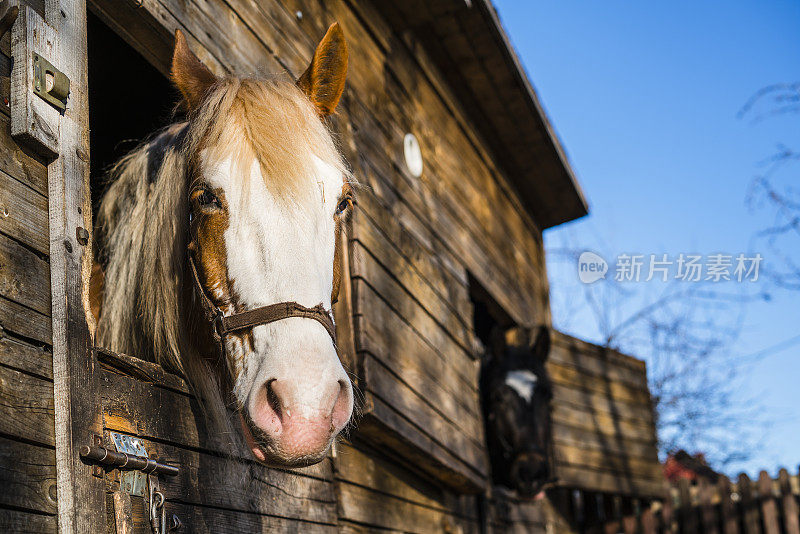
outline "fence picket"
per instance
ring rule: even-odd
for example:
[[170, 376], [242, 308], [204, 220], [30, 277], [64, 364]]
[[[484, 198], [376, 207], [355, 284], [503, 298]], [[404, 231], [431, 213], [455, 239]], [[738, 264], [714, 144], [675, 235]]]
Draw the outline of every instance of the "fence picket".
[[738, 477], [738, 492], [740, 496], [740, 505], [744, 517], [742, 522], [743, 534], [761, 534], [759, 516], [759, 512], [755, 498], [753, 494], [751, 480], [745, 473], [741, 473]]
[[704, 533], [711, 534], [719, 534], [716, 511], [712, 501], [715, 488], [703, 477], [700, 482], [700, 486], [699, 490], [701, 507], [701, 514]]
[[792, 491], [790, 477], [788, 471], [783, 467], [779, 472], [779, 484], [781, 496], [781, 502], [784, 520], [784, 529], [787, 534], [800, 534], [800, 515], [796, 498]]
[[699, 524], [697, 514], [692, 500], [690, 482], [688, 479], [680, 479], [678, 486], [680, 502], [680, 507], [678, 511], [678, 517], [681, 523], [681, 532], [688, 533], [694, 533], [699, 532]]
[[723, 534], [739, 534], [739, 524], [737, 518], [735, 504], [732, 499], [731, 488], [731, 482], [727, 476], [721, 476], [718, 482], [717, 488], [720, 498], [720, 510], [722, 530]]
[[773, 488], [773, 481], [767, 472], [763, 470], [759, 473], [758, 483], [757, 484], [761, 509], [764, 530], [764, 534], [780, 534], [777, 504], [774, 497]]

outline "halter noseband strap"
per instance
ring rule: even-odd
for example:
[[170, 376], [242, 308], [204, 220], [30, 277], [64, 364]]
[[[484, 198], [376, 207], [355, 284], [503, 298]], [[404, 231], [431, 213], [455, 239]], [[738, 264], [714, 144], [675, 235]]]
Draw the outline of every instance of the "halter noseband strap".
[[266, 324], [293, 317], [313, 319], [322, 324], [336, 346], [335, 326], [330, 312], [325, 309], [322, 303], [310, 309], [295, 302], [283, 302], [257, 308], [226, 316], [222, 312], [210, 299], [200, 281], [193, 256], [189, 252], [189, 262], [196, 288], [200, 296], [207, 319], [212, 323], [215, 337], [224, 355], [223, 338], [230, 333]]

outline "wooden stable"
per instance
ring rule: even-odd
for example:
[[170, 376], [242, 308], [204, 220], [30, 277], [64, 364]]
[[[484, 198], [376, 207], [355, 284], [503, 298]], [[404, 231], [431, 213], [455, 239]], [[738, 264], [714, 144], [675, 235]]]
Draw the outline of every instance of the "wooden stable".
[[[389, 1], [385, 0], [23, 0], [14, 30], [0, 39], [0, 290], [0, 532], [49, 532], [151, 531], [142, 497], [125, 495], [118, 469], [103, 471], [79, 461], [79, 447], [98, 443], [113, 448], [112, 433], [140, 438], [149, 456], [180, 468], [177, 478], [161, 477], [169, 521], [175, 516], [176, 532], [369, 531], [438, 532], [572, 531], [578, 528], [572, 491], [650, 502], [664, 495], [658, 469], [652, 413], [643, 362], [557, 334], [549, 364], [555, 387], [553, 425], [557, 483], [541, 501], [524, 502], [491, 486], [477, 381], [487, 326], [548, 325], [551, 317], [541, 231], [586, 214], [586, 204], [562, 150], [488, 0]], [[340, 22], [350, 45], [349, 83], [332, 126], [362, 188], [350, 227], [342, 296], [335, 311], [344, 360], [364, 398], [356, 426], [323, 463], [302, 470], [271, 469], [252, 461], [249, 451], [223, 451], [210, 446], [203, 416], [183, 380], [137, 357], [93, 349], [84, 303], [92, 204], [103, 182], [89, 172], [99, 147], [150, 104], [153, 88], [165, 85], [175, 28], [183, 29], [196, 53], [214, 72], [300, 74], [329, 23]], [[32, 47], [71, 79], [70, 97], [64, 115], [43, 112], [42, 121], [14, 124], [19, 102], [39, 102], [9, 81], [12, 62], [17, 69]], [[402, 148], [409, 132], [419, 140], [424, 168], [418, 178], [408, 168]], [[21, 27], [40, 15], [49, 29], [44, 44], [28, 43]], [[150, 78], [120, 57], [137, 56], [153, 73]], [[88, 36], [111, 35], [100, 47], [87, 47]], [[100, 52], [124, 46], [115, 60]]]

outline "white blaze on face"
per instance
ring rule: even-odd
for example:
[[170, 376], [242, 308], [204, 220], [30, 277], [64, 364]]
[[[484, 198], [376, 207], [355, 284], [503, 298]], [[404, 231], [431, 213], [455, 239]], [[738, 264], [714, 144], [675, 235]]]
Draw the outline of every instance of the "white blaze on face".
[[531, 402], [534, 393], [538, 378], [531, 370], [512, 370], [506, 375], [505, 384], [510, 387], [520, 395], [527, 403]]
[[[281, 199], [266, 185], [258, 162], [242, 169], [231, 156], [214, 163], [207, 150], [201, 153], [204, 178], [210, 187], [223, 189], [229, 211], [228, 227], [224, 234], [228, 274], [236, 300], [247, 310], [280, 302], [293, 301], [309, 308], [322, 303], [325, 309], [331, 309], [335, 239], [335, 212], [344, 177], [333, 167], [315, 157], [316, 175], [308, 181], [310, 185], [292, 200]], [[328, 333], [316, 320], [293, 317], [253, 328], [254, 352], [242, 346], [234, 336], [228, 336], [227, 348], [235, 382], [234, 392], [242, 406], [252, 411], [258, 391], [269, 380], [290, 381], [293, 409], [301, 412], [294, 415], [311, 417], [323, 402], [319, 396], [327, 390], [323, 385], [342, 380], [349, 383]], [[293, 193], [293, 187], [283, 188]]]

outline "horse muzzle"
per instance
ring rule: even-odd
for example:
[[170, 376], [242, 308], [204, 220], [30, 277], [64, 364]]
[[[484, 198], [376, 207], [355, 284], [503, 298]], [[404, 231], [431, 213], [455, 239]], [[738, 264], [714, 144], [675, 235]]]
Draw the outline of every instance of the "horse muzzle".
[[307, 466], [321, 461], [325, 456], [333, 440], [349, 421], [353, 410], [353, 396], [351, 383], [346, 379], [331, 380], [316, 388], [312, 399], [308, 399], [308, 392], [302, 384], [288, 380], [270, 379], [257, 393], [249, 408], [241, 411], [244, 435], [253, 454], [260, 461], [274, 465], [289, 467]]

